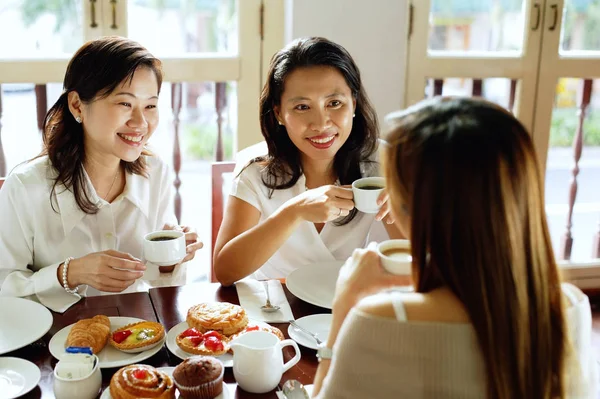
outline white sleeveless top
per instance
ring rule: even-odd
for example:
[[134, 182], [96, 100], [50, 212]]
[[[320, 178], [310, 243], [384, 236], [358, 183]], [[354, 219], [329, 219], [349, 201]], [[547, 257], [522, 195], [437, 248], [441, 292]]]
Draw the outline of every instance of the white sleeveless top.
[[[471, 324], [411, 321], [406, 319], [406, 313], [402, 301], [402, 294], [398, 291], [388, 291], [376, 295], [391, 295], [397, 320], [375, 316], [353, 309], [345, 320], [334, 348], [334, 357], [318, 398], [337, 399], [381, 398], [450, 399], [480, 399], [486, 397], [486, 385], [485, 364], [480, 351], [475, 332]], [[591, 344], [591, 312], [588, 298], [575, 287], [569, 284], [563, 284], [563, 292], [571, 303], [566, 312], [567, 324], [580, 370], [568, 369], [567, 398], [597, 398], [598, 377], [597, 362]]]

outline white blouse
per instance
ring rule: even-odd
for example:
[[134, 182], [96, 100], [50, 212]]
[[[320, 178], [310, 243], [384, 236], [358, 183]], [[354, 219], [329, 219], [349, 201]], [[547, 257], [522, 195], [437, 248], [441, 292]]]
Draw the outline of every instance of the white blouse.
[[[351, 256], [354, 249], [365, 247], [369, 241], [373, 241], [373, 228], [377, 226], [378, 236], [387, 235], [381, 222], [375, 222], [375, 214], [367, 214], [359, 212], [349, 224], [337, 226], [332, 222], [327, 222], [319, 234], [312, 222], [303, 222], [261, 268], [254, 273], [256, 279], [284, 278], [294, 270], [304, 265], [317, 263], [337, 261], [344, 261]], [[235, 168], [236, 172], [241, 169], [243, 171], [234, 178], [230, 195], [240, 199], [255, 207], [261, 214], [259, 224], [265, 220], [287, 201], [305, 191], [305, 176], [301, 175], [296, 184], [292, 188], [274, 190], [270, 199], [269, 195], [271, 190], [264, 185], [262, 180], [263, 168], [259, 163], [254, 163], [243, 169], [247, 161], [241, 161]], [[360, 165], [363, 177], [378, 176], [378, 162]]]
[[[50, 201], [50, 195], [53, 182], [52, 178], [56, 173], [46, 156], [20, 166], [6, 180], [0, 191], [0, 295], [5, 296], [31, 297], [54, 311], [63, 312], [79, 300], [80, 296], [67, 293], [57, 278], [57, 268], [68, 257], [78, 258], [92, 253], [112, 249], [128, 253], [142, 259], [142, 239], [145, 234], [163, 227], [165, 223], [177, 224], [173, 211], [171, 178], [167, 167], [156, 157], [147, 157], [148, 178], [127, 173], [124, 192], [111, 203], [99, 197], [86, 174], [91, 199], [101, 207], [96, 215], [86, 214], [78, 208], [73, 195], [62, 186], [58, 186], [52, 199], [54, 210]], [[155, 283], [140, 278], [123, 292], [144, 291], [154, 285], [175, 284], [185, 282], [185, 265], [180, 265], [171, 276], [161, 278]], [[106, 294], [91, 287], [83, 286], [80, 290], [81, 294], [87, 296]]]

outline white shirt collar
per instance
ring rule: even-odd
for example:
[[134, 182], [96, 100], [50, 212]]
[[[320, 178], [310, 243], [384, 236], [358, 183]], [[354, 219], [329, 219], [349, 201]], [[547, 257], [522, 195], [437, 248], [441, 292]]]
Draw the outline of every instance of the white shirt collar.
[[[126, 173], [126, 184], [123, 193], [113, 201], [113, 203], [122, 199], [127, 199], [134, 205], [148, 218], [149, 216], [150, 187], [148, 178], [135, 174]], [[72, 229], [87, 215], [78, 206], [73, 195], [71, 190], [66, 190], [62, 184], [58, 184], [56, 190], [56, 199], [62, 222], [65, 235], [69, 234]], [[90, 200], [96, 203], [100, 208], [110, 204], [98, 196], [84, 168], [85, 183], [87, 185], [90, 195]]]

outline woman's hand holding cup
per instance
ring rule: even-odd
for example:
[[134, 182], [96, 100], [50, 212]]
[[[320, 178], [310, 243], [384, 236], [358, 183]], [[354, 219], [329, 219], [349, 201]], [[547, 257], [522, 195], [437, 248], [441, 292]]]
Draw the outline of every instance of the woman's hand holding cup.
[[74, 259], [69, 263], [68, 272], [68, 284], [72, 287], [84, 284], [105, 292], [121, 292], [130, 286], [139, 278], [143, 276], [146, 267], [142, 261], [127, 253], [121, 252], [114, 250], [108, 250], [106, 251], [92, 253], [80, 258]]
[[351, 189], [332, 185], [326, 185], [304, 192], [293, 199], [292, 205], [298, 209], [299, 214], [302, 219], [313, 223], [325, 223], [348, 215], [350, 211], [354, 208], [353, 194]]

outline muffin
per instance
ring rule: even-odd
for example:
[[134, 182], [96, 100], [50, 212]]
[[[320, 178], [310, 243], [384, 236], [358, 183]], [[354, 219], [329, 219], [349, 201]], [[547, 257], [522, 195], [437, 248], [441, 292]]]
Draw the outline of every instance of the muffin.
[[223, 383], [224, 367], [220, 360], [212, 357], [204, 356], [192, 356], [181, 363], [173, 370], [173, 380], [183, 399], [213, 399], [222, 393], [223, 387]]

